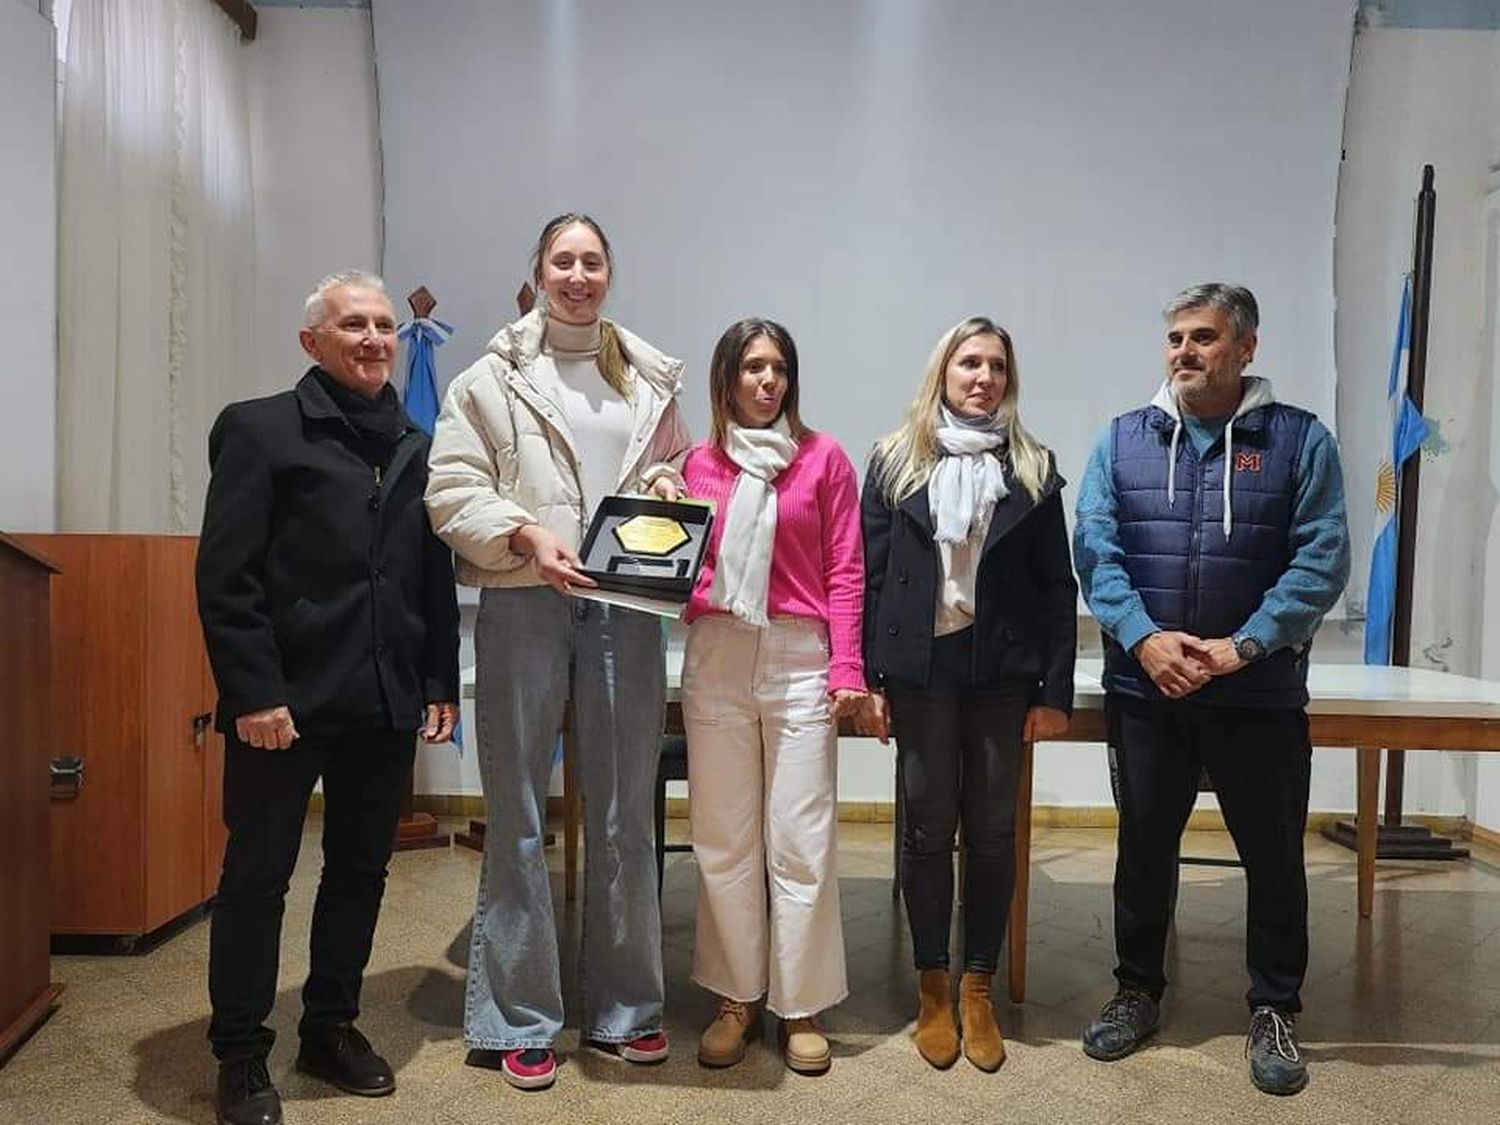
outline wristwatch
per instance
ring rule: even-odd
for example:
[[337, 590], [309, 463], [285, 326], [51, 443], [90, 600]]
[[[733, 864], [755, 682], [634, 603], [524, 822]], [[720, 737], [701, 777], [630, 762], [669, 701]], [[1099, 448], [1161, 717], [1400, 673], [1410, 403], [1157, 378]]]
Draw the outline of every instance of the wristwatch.
[[1266, 653], [1265, 646], [1256, 638], [1248, 634], [1239, 634], [1232, 638], [1234, 649], [1241, 660], [1248, 664], [1256, 661], [1264, 657]]

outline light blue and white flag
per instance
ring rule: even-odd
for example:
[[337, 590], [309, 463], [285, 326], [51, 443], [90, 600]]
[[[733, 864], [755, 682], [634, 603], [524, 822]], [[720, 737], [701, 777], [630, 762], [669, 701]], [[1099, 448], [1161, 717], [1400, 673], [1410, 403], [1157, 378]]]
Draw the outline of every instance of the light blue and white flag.
[[453, 333], [453, 327], [431, 318], [422, 317], [402, 324], [398, 330], [398, 338], [406, 343], [407, 372], [403, 399], [406, 411], [416, 425], [430, 436], [433, 432], [440, 404], [436, 387], [435, 349], [447, 341]]
[[1407, 373], [1409, 357], [1412, 280], [1409, 274], [1404, 283], [1400, 314], [1388, 377], [1388, 407], [1390, 422], [1390, 438], [1377, 474], [1375, 497], [1377, 524], [1370, 565], [1367, 596], [1364, 655], [1365, 664], [1389, 665], [1391, 655], [1397, 564], [1399, 484], [1403, 464], [1418, 452], [1428, 433], [1428, 425], [1407, 394]]
[[[440, 406], [436, 386], [435, 349], [449, 339], [454, 331], [451, 326], [431, 318], [422, 317], [402, 324], [398, 329], [398, 338], [406, 344], [406, 376], [403, 402], [407, 413], [415, 424], [431, 437]], [[461, 719], [455, 722], [451, 740], [461, 755], [463, 744], [463, 730]]]

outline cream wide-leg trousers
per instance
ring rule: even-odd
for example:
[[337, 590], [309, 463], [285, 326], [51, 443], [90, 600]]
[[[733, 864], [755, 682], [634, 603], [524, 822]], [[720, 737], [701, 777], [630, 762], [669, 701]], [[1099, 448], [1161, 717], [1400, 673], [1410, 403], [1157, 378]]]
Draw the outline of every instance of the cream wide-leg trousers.
[[836, 866], [836, 732], [827, 691], [829, 651], [825, 624], [811, 619], [780, 616], [761, 629], [724, 614], [701, 617], [691, 626], [683, 668], [683, 712], [688, 743], [690, 826], [700, 878], [693, 980], [722, 997], [749, 1002], [765, 997], [769, 1010], [784, 1018], [811, 1017], [848, 996]]

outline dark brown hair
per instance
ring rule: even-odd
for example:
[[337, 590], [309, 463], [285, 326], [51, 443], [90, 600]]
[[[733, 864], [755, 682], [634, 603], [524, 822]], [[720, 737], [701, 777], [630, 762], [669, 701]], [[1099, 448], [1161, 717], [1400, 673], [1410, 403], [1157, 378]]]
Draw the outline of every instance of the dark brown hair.
[[798, 404], [798, 359], [795, 343], [786, 328], [772, 320], [752, 317], [740, 320], [730, 326], [719, 339], [712, 356], [710, 373], [711, 443], [722, 449], [726, 438], [728, 425], [735, 420], [734, 396], [744, 352], [755, 339], [765, 337], [778, 347], [786, 363], [787, 387], [778, 417], [785, 417], [793, 437], [799, 441], [810, 432], [800, 419]]

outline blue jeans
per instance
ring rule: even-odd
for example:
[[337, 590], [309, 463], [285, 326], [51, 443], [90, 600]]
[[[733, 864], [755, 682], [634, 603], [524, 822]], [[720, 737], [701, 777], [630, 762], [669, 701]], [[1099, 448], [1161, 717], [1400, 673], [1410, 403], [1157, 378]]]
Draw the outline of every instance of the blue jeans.
[[465, 1005], [465, 1042], [472, 1049], [502, 1050], [552, 1046], [564, 1018], [554, 912], [544, 847], [545, 806], [556, 740], [568, 698], [573, 700], [576, 771], [582, 790], [585, 837], [584, 899], [579, 971], [580, 1029], [583, 1038], [620, 1043], [660, 1030], [664, 990], [654, 848], [654, 792], [665, 706], [664, 652], [659, 620], [654, 616], [595, 603], [565, 599], [548, 587], [483, 590], [476, 626], [478, 756], [488, 818], [471, 947]]

